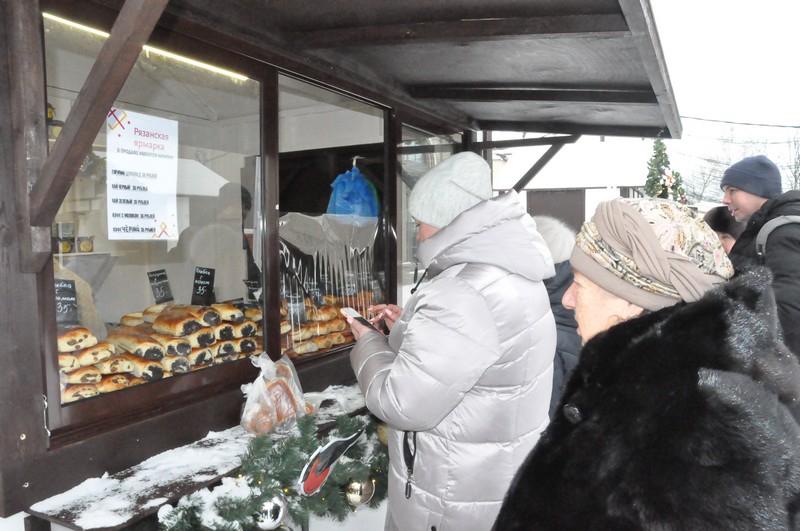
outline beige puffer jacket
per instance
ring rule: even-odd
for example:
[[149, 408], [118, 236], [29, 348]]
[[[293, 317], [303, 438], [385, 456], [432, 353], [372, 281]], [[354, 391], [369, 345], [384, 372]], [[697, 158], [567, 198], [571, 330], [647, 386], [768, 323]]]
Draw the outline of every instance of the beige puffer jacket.
[[[389, 425], [390, 476], [387, 529], [438, 531], [489, 530], [497, 514], [505, 493], [515, 473], [547, 425], [556, 330], [543, 280], [555, 274], [549, 251], [514, 191], [474, 206], [420, 245], [420, 259], [428, 265], [428, 282], [411, 298], [388, 338], [376, 332], [365, 333], [351, 353], [351, 362], [370, 410]], [[418, 432], [411, 497], [405, 498], [406, 473], [402, 442], [404, 429]]]

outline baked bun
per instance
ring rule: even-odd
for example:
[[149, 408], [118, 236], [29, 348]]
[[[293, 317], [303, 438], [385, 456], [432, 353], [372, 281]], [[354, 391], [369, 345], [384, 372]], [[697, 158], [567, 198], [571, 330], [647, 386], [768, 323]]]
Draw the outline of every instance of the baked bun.
[[204, 327], [185, 336], [192, 348], [203, 348], [208, 347], [214, 344], [216, 340], [213, 327]]
[[261, 406], [255, 409], [243, 420], [242, 425], [247, 431], [253, 434], [260, 435], [274, 432], [276, 419], [274, 411], [266, 407]]
[[244, 312], [232, 304], [228, 303], [219, 303], [217, 304], [212, 304], [212, 308], [219, 313], [223, 321], [238, 323], [242, 322], [245, 318]]
[[164, 350], [160, 342], [154, 339], [143, 329], [139, 327], [122, 326], [113, 330], [108, 333], [107, 340], [120, 349], [145, 359], [156, 360], [160, 360], [164, 355]]
[[160, 303], [147, 307], [142, 313], [143, 321], [152, 324], [163, 310], [173, 303]]
[[106, 375], [117, 373], [129, 373], [133, 371], [133, 365], [127, 357], [120, 355], [118, 355], [99, 362], [95, 364], [101, 374]]
[[59, 328], [57, 338], [57, 348], [58, 352], [67, 353], [90, 347], [96, 345], [98, 341], [96, 337], [86, 328], [78, 326]]
[[65, 374], [64, 380], [69, 384], [97, 384], [102, 378], [100, 370], [93, 366], [89, 366], [80, 368]]
[[112, 343], [105, 341], [104, 342], [100, 342], [93, 346], [72, 353], [78, 360], [81, 366], [86, 366], [95, 364], [100, 361], [110, 358], [115, 354], [115, 348]]
[[234, 340], [218, 341], [211, 350], [214, 352], [216, 357], [233, 354], [237, 352], [237, 349]]
[[190, 341], [184, 337], [178, 337], [153, 331], [149, 335], [155, 340], [160, 343], [166, 355], [175, 356], [183, 356], [188, 355], [192, 348]]
[[244, 316], [249, 319], [255, 321], [261, 321], [263, 317], [263, 313], [261, 307], [249, 307], [244, 310]]
[[167, 355], [160, 362], [164, 370], [173, 373], [184, 373], [190, 371], [190, 363], [186, 356], [171, 356]]
[[293, 341], [301, 341], [306, 340], [314, 336], [316, 331], [316, 325], [312, 324], [304, 324], [296, 329], [292, 330], [291, 335]]
[[170, 307], [164, 308], [152, 324], [153, 329], [157, 332], [175, 336], [183, 336], [196, 331], [205, 326], [203, 322], [190, 312], [183, 306], [168, 306]]
[[313, 352], [317, 352], [320, 348], [312, 341], [302, 341], [298, 342], [295, 342], [292, 347], [292, 350], [298, 355], [308, 354]]
[[292, 330], [292, 327], [290, 322], [286, 320], [281, 320], [280, 323], [280, 334], [286, 334]]
[[249, 320], [245, 320], [240, 323], [233, 324], [233, 333], [235, 338], [251, 337], [256, 334], [257, 327], [255, 322]]
[[143, 312], [134, 312], [123, 315], [120, 319], [120, 324], [128, 326], [136, 326], [144, 323]]
[[127, 388], [130, 384], [129, 378], [123, 374], [111, 374], [103, 377], [100, 382], [96, 385], [99, 392], [106, 393], [116, 391]]
[[312, 324], [316, 327], [315, 335], [321, 336], [330, 333], [330, 321], [317, 321]]
[[339, 315], [339, 308], [335, 306], [331, 305], [324, 305], [311, 311], [311, 316], [312, 320], [317, 321], [328, 321], [337, 318]]
[[219, 324], [222, 320], [220, 313], [214, 308], [210, 306], [189, 305], [185, 306], [186, 310], [199, 319], [207, 326], [214, 326]]
[[331, 348], [333, 345], [332, 339], [326, 336], [318, 336], [311, 339], [311, 340], [318, 348], [320, 350]]
[[61, 393], [61, 403], [67, 403], [74, 402], [79, 400], [96, 396], [99, 394], [99, 390], [95, 384], [79, 384], [75, 385], [67, 385], [65, 389]]
[[229, 362], [237, 360], [243, 355], [238, 352], [234, 352], [229, 353], [220, 355], [214, 357], [213, 362], [215, 365]]
[[282, 378], [290, 380], [294, 379], [294, 374], [287, 364], [279, 363], [275, 364], [276, 376]]
[[330, 333], [327, 337], [331, 339], [333, 345], [339, 345], [348, 343], [353, 341], [354, 337], [351, 332], [344, 331], [342, 332], [336, 332]]
[[289, 385], [285, 379], [277, 378], [266, 383], [267, 393], [273, 403], [277, 421], [279, 425], [292, 417], [296, 416], [296, 400]]
[[207, 365], [212, 363], [213, 358], [213, 354], [210, 348], [194, 348], [191, 352], [187, 357], [192, 367], [197, 367]]
[[254, 338], [246, 338], [248, 337], [231, 340], [234, 346], [234, 350], [237, 352], [248, 354], [246, 353], [254, 352], [257, 348], [257, 344]]
[[333, 319], [329, 321], [329, 331], [334, 332], [343, 331], [349, 329], [346, 319], [340, 317], [340, 318]]
[[223, 322], [213, 328], [215, 337], [218, 341], [221, 340], [229, 340], [234, 339], [234, 324], [227, 322]]
[[78, 360], [74, 355], [65, 353], [63, 354], [59, 353], [58, 356], [59, 371], [66, 373], [71, 372], [77, 369], [81, 366]]
[[163, 377], [164, 370], [159, 361], [144, 359], [134, 355], [125, 353], [121, 356], [130, 361], [133, 366], [133, 370], [130, 372], [135, 376], [141, 378], [148, 382], [162, 379]]

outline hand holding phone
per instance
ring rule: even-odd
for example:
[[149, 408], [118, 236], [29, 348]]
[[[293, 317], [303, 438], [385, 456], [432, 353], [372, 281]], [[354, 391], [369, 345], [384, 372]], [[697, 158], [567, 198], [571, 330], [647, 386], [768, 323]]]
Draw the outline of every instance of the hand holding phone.
[[393, 326], [402, 313], [402, 308], [393, 304], [376, 304], [366, 309], [374, 316], [370, 321], [378, 327], [381, 328], [386, 335], [390, 333]]
[[370, 322], [358, 312], [354, 309], [350, 307], [346, 307], [341, 309], [341, 313], [346, 317], [351, 318], [357, 321], [367, 327], [373, 330], [380, 332], [380, 331], [375, 325]]

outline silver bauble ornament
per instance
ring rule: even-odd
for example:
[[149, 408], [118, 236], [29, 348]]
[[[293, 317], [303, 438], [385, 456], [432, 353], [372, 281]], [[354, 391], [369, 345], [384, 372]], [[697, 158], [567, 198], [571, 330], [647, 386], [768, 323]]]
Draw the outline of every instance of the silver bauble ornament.
[[368, 503], [374, 495], [375, 487], [375, 480], [370, 478], [363, 482], [357, 481], [353, 481], [348, 484], [345, 492], [347, 501], [353, 506], [356, 507]]
[[264, 503], [260, 512], [255, 515], [255, 523], [258, 528], [264, 530], [273, 530], [279, 527], [285, 518], [287, 506], [283, 497], [279, 495]]

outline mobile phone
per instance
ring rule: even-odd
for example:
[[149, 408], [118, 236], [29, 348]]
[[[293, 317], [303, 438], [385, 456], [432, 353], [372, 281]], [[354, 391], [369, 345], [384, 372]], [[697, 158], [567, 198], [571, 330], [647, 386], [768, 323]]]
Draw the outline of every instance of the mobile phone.
[[370, 322], [358, 312], [354, 309], [350, 307], [341, 308], [341, 312], [344, 316], [352, 318], [362, 324], [376, 331], [381, 332], [374, 324]]

